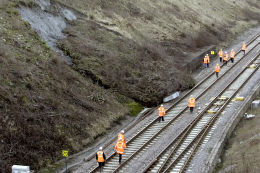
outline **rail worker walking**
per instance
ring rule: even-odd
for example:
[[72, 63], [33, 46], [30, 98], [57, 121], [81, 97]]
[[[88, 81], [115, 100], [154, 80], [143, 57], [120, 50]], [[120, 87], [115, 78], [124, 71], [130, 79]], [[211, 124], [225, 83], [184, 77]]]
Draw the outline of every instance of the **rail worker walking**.
[[158, 109], [159, 113], [159, 114], [158, 122], [162, 121], [160, 120], [164, 121], [165, 110], [162, 104]]
[[115, 146], [115, 149], [116, 151], [119, 155], [119, 163], [120, 165], [122, 158], [123, 153], [124, 155], [124, 148], [126, 148], [126, 146], [124, 142], [123, 142], [121, 138], [120, 140], [118, 140]]
[[224, 59], [223, 60], [223, 64], [226, 65], [227, 65], [228, 60], [229, 56], [227, 52], [225, 52]]
[[96, 159], [99, 165], [100, 171], [101, 173], [104, 165], [105, 165], [106, 157], [103, 151], [101, 150], [103, 149], [101, 146], [96, 154]]
[[230, 57], [232, 64], [234, 61], [235, 55], [235, 51], [232, 49], [230, 53]]
[[124, 130], [120, 130], [122, 131], [118, 134], [118, 142], [121, 138], [122, 140], [126, 145], [126, 141], [124, 135]]
[[207, 62], [207, 68], [209, 68], [210, 58], [208, 54], [206, 54]]
[[245, 56], [246, 46], [245, 41], [244, 43], [243, 41], [242, 48], [241, 50], [245, 53], [244, 54]]
[[215, 67], [215, 70], [217, 78], [218, 78], [218, 76], [220, 69], [220, 65], [218, 63]]
[[203, 65], [206, 69], [208, 62], [208, 60], [206, 56], [203, 58]]
[[193, 95], [191, 95], [188, 101], [188, 106], [190, 109], [191, 114], [192, 113], [195, 106], [195, 97], [194, 99]]
[[221, 48], [219, 52], [219, 54], [218, 52], [220, 62], [222, 62], [223, 54], [223, 52]]

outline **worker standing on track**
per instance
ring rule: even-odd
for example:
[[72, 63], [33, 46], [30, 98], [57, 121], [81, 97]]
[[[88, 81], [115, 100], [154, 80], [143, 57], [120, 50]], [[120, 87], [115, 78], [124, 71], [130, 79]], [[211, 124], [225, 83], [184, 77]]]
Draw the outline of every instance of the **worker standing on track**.
[[124, 155], [124, 148], [126, 148], [126, 146], [124, 142], [123, 142], [121, 138], [120, 140], [118, 140], [115, 146], [115, 149], [116, 151], [119, 155], [119, 163], [120, 165], [122, 158], [123, 153]]
[[218, 78], [218, 76], [220, 69], [220, 65], [218, 63], [215, 67], [215, 70], [217, 78]]
[[223, 54], [223, 52], [221, 48], [219, 52], [219, 54], [218, 52], [220, 62], [222, 62]]
[[210, 58], [208, 54], [206, 54], [207, 62], [207, 68], [209, 68]]
[[227, 65], [228, 59], [229, 56], [227, 52], [225, 52], [224, 59], [223, 60], [223, 64], [226, 65]]
[[162, 121], [160, 120], [164, 121], [165, 110], [162, 104], [158, 109], [159, 113], [159, 114], [158, 122]]
[[242, 48], [241, 50], [245, 53], [244, 54], [245, 56], [246, 46], [245, 41], [244, 43], [243, 41]]
[[103, 149], [101, 146], [96, 154], [96, 159], [99, 165], [100, 171], [101, 173], [104, 165], [105, 165], [106, 157], [103, 151], [101, 150]]
[[234, 61], [235, 55], [235, 51], [232, 49], [230, 53], [230, 57], [232, 64]]
[[190, 109], [191, 114], [192, 113], [195, 106], [195, 97], [194, 99], [193, 95], [191, 95], [188, 101], [188, 106]]
[[122, 140], [125, 144], [126, 146], [126, 141], [124, 135], [124, 130], [120, 130], [122, 131], [118, 134], [118, 142], [121, 138]]
[[203, 65], [206, 69], [208, 62], [208, 60], [206, 56], [203, 58]]

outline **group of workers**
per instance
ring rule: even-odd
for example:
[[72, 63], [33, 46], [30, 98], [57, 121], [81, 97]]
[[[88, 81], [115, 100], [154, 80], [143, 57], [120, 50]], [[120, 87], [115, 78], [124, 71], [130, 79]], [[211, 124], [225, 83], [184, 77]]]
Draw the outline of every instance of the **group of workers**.
[[[122, 159], [122, 155], [124, 154], [124, 150], [126, 147], [126, 141], [124, 135], [124, 130], [120, 130], [122, 131], [118, 134], [117, 141], [115, 146], [115, 150], [118, 155], [119, 153], [119, 164], [121, 163]], [[106, 157], [103, 151], [103, 149], [101, 146], [96, 154], [96, 159], [99, 165], [100, 171], [101, 173], [104, 165], [105, 165]]]
[[[122, 130], [119, 134], [117, 140], [117, 142], [115, 146], [115, 150], [118, 155], [119, 153], [119, 164], [121, 163], [122, 159], [122, 155], [124, 154], [124, 150], [126, 147], [126, 141], [124, 135], [124, 130]], [[225, 54], [224, 55], [222, 50], [221, 48], [218, 54], [220, 62], [223, 62], [223, 65], [227, 65], [227, 64], [230, 55], [230, 58], [230, 59], [233, 64], [235, 56], [235, 51], [232, 49], [229, 55], [226, 51]], [[98, 163], [100, 168], [100, 172], [102, 172], [102, 169], [105, 164], [106, 158], [105, 153], [104, 155], [103, 149], [101, 146], [96, 154], [96, 159]], [[164, 108], [161, 104], [159, 108], [158, 109], [159, 118], [158, 116], [158, 122], [164, 121], [164, 117], [166, 113]], [[191, 114], [193, 112], [195, 105], [195, 99], [192, 94], [188, 100], [188, 106], [190, 110]], [[207, 53], [203, 60], [204, 67], [209, 67], [210, 59], [209, 55]], [[218, 75], [220, 70], [220, 66], [218, 63], [215, 67], [216, 76], [218, 77]], [[245, 55], [246, 48], [246, 44], [244, 42], [241, 49]]]
[[[227, 65], [227, 63], [229, 59], [229, 56], [232, 63], [234, 63], [234, 59], [236, 54], [233, 48], [230, 53], [229, 55], [228, 52], [225, 52], [225, 55], [222, 49], [220, 49], [219, 53], [218, 51], [219, 61], [224, 63], [223, 64], [223, 65]], [[203, 59], [203, 63], [204, 67], [209, 67], [210, 59], [208, 54], [206, 54], [206, 55]], [[220, 65], [217, 63], [215, 67], [215, 70], [217, 78], [218, 78], [218, 75], [220, 71]], [[241, 52], [242, 50], [245, 56], [246, 47], [246, 45], [245, 41], [242, 45]]]

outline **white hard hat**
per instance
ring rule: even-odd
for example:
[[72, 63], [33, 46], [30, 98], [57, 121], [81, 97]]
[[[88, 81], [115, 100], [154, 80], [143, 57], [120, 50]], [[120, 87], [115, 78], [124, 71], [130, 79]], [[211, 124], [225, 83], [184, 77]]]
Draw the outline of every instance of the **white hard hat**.
[[227, 53], [226, 51], [225, 53]]
[[207, 53], [206, 55], [208, 55]]
[[219, 65], [218, 62], [217, 65]]
[[161, 107], [163, 107], [163, 104], [161, 104]]
[[124, 133], [124, 130], [121, 130], [121, 133]]
[[102, 150], [103, 148], [104, 147], [99, 147], [99, 150]]
[[193, 97], [193, 95], [192, 95], [189, 97]]

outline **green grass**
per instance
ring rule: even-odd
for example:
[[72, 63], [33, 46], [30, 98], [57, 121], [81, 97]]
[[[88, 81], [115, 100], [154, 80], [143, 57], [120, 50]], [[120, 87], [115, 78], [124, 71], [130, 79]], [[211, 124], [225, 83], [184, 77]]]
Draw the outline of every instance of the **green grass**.
[[132, 102], [128, 104], [127, 104], [129, 108], [130, 112], [130, 115], [135, 116], [137, 116], [139, 112], [140, 114], [141, 110], [142, 112], [143, 106], [138, 103], [133, 101], [134, 102]]

